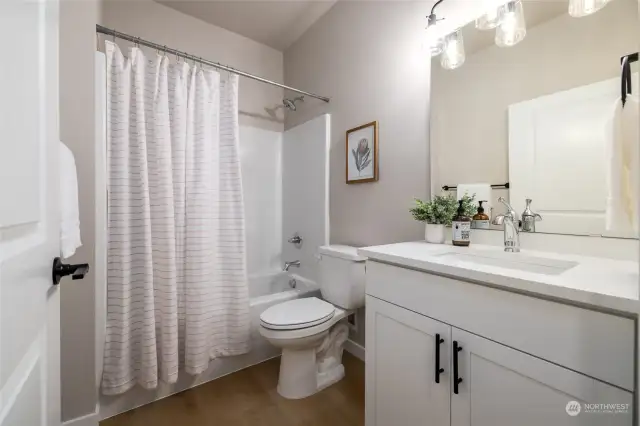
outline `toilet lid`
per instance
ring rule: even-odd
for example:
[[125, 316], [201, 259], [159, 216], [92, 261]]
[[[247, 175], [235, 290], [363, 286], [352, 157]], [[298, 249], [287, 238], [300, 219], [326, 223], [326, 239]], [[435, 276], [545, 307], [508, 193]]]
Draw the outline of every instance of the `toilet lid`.
[[297, 299], [278, 304], [267, 309], [260, 315], [261, 323], [265, 328], [277, 330], [292, 330], [306, 328], [321, 324], [329, 320], [334, 316], [335, 310], [334, 306], [329, 303], [314, 297]]

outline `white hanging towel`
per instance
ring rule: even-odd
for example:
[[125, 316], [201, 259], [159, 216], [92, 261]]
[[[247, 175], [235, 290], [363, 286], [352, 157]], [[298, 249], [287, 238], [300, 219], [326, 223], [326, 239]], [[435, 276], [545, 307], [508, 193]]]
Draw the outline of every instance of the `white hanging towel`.
[[490, 183], [475, 183], [471, 184], [457, 184], [457, 200], [460, 200], [466, 194], [470, 196], [475, 196], [476, 206], [478, 201], [484, 201], [483, 206], [487, 215], [491, 211], [492, 201], [492, 189]]
[[607, 231], [626, 236], [637, 233], [638, 229], [639, 198], [638, 193], [639, 188], [640, 146], [640, 131], [638, 124], [640, 117], [640, 110], [637, 96], [629, 96], [624, 109], [619, 98], [615, 103], [610, 130], [610, 135], [607, 139], [606, 153], [607, 169], [607, 182], [608, 194], [606, 206], [606, 227]]
[[76, 249], [82, 245], [80, 234], [79, 205], [78, 194], [77, 172], [74, 157], [71, 151], [64, 143], [59, 142], [59, 166], [60, 188], [60, 242], [61, 254], [63, 258], [68, 258], [75, 254]]

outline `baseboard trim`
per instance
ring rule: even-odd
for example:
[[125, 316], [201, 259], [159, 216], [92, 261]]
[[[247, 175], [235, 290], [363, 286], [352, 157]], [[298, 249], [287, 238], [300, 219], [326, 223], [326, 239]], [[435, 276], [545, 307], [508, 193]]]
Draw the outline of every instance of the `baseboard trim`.
[[61, 423], [64, 426], [98, 426], [99, 422], [99, 415], [97, 410], [96, 412]]
[[345, 344], [344, 349], [351, 354], [364, 362], [365, 360], [365, 348], [359, 344], [354, 342], [350, 339], [345, 342]]

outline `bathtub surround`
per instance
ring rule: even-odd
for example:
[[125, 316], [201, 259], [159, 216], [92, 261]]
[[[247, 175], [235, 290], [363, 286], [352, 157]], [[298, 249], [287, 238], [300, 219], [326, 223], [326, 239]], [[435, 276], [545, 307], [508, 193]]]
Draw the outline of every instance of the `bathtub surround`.
[[240, 126], [240, 157], [242, 173], [243, 195], [245, 206], [245, 218], [247, 249], [247, 266], [249, 277], [264, 275], [282, 269], [282, 250], [283, 246], [282, 231], [282, 145], [283, 133], [249, 126]]
[[[300, 268], [295, 272], [318, 283], [317, 253], [318, 247], [329, 243], [329, 137], [332, 125], [331, 118], [327, 113], [283, 132], [282, 187], [283, 201], [282, 220], [283, 262], [300, 260]], [[286, 242], [297, 233], [303, 240], [301, 245]]]

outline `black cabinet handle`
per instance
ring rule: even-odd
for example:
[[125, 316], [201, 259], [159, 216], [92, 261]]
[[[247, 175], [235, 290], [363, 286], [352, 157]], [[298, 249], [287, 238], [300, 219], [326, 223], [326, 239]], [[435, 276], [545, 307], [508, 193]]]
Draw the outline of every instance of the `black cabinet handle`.
[[83, 279], [89, 271], [89, 264], [64, 264], [59, 257], [56, 257], [53, 262], [52, 271], [52, 280], [54, 285], [59, 284], [61, 278], [65, 276], [72, 275], [73, 280]]
[[459, 394], [459, 384], [464, 380], [459, 377], [458, 370], [458, 352], [462, 350], [462, 346], [459, 346], [458, 342], [454, 340], [453, 343], [453, 385], [454, 391], [453, 389], [454, 394]]
[[444, 372], [444, 368], [440, 368], [440, 344], [445, 342], [444, 341], [440, 336], [440, 334], [436, 334], [435, 337], [435, 381], [436, 383], [440, 383], [440, 374]]

